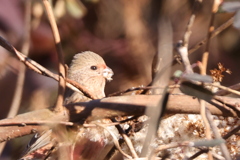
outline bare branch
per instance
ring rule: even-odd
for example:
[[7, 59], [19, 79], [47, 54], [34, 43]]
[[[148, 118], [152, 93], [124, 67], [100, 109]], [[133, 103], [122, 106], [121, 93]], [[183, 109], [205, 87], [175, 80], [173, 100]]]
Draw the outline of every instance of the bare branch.
[[[106, 118], [112, 118], [122, 116], [129, 116], [134, 115], [139, 116], [144, 115], [146, 108], [156, 105], [161, 97], [161, 95], [137, 95], [135, 96], [127, 96], [113, 97], [105, 98], [101, 100], [94, 100], [89, 102], [85, 102], [67, 105], [68, 115], [58, 114], [49, 109], [43, 109], [21, 114], [13, 118], [6, 119], [0, 120], [0, 142], [33, 133], [33, 131], [40, 131], [53, 126], [46, 123], [46, 126], [37, 124], [33, 126], [33, 123], [38, 122], [47, 122], [51, 121], [55, 122], [59, 124], [58, 122], [84, 122], [85, 120], [90, 121]], [[166, 113], [173, 114], [177, 113], [188, 114], [199, 114], [199, 103], [197, 99], [189, 96], [183, 95], [170, 95], [169, 102], [167, 106]], [[228, 116], [232, 116], [236, 117], [238, 115], [230, 110], [231, 109], [224, 108], [224, 104], [217, 102], [219, 103], [207, 104], [207, 106], [213, 115], [217, 115]], [[240, 101], [238, 98], [224, 97], [217, 97], [223, 99], [227, 102], [236, 103], [240, 103]], [[6, 126], [6, 124], [17, 123], [21, 124], [25, 124], [32, 123], [29, 127], [28, 125], [24, 126], [23, 125], [17, 126]], [[218, 108], [214, 107], [215, 104]]]
[[132, 159], [132, 157], [124, 152], [121, 148], [120, 143], [119, 145], [118, 138], [114, 135], [115, 134], [106, 127], [104, 125], [96, 124], [97, 125], [103, 128], [109, 132], [113, 139], [113, 141], [115, 145], [115, 146], [119, 151], [121, 153], [127, 158], [130, 159]]
[[[0, 35], [0, 45], [6, 49], [11, 53], [16, 55], [20, 61], [24, 63], [28, 68], [34, 71], [39, 74], [49, 77], [57, 81], [59, 81], [59, 75], [53, 73], [47, 69], [36, 62], [32, 60], [17, 50], [8, 42], [3, 38]], [[92, 99], [97, 99], [96, 97], [92, 96], [93, 94], [83, 86], [76, 82], [72, 80], [66, 79], [67, 83], [67, 87], [68, 87], [74, 91], [79, 92], [85, 93], [84, 94], [84, 95]]]
[[151, 118], [149, 121], [149, 125], [146, 136], [141, 153], [140, 157], [147, 157], [148, 155], [149, 159], [152, 156], [153, 150], [151, 146], [150, 145], [153, 138], [157, 135], [157, 131], [159, 126], [161, 117], [165, 111], [166, 107], [166, 103], [168, 102], [168, 94], [169, 94], [167, 90], [169, 83], [170, 78], [171, 66], [167, 68], [168, 64], [172, 61], [173, 48], [172, 45], [173, 41], [172, 37], [173, 33], [172, 29], [172, 25], [169, 19], [167, 18], [160, 17], [159, 19], [158, 26], [158, 52], [155, 56], [155, 63], [153, 60], [152, 68], [153, 76], [152, 85], [164, 88], [164, 90], [151, 89], [150, 91], [154, 94], [159, 94], [164, 95], [158, 99], [158, 103], [152, 106], [147, 108], [145, 114]]
[[[192, 67], [188, 57], [189, 56], [188, 51], [188, 46], [190, 37], [192, 32], [191, 33], [191, 29], [195, 19], [195, 6], [193, 9], [193, 12], [190, 18], [185, 32], [183, 38], [183, 40], [180, 40], [178, 44], [177, 43], [177, 47], [176, 49], [181, 56], [185, 69], [185, 71], [188, 75], [189, 74], [193, 73]], [[197, 5], [195, 4], [199, 2], [197, 1], [195, 1], [194, 5]]]
[[60, 40], [60, 36], [58, 30], [54, 16], [51, 6], [48, 0], [43, 0], [44, 7], [45, 7], [50, 24], [52, 29], [55, 43], [57, 51], [58, 59], [58, 64], [59, 78], [58, 95], [54, 110], [61, 113], [62, 112], [64, 111], [63, 104], [64, 99], [63, 99], [66, 86], [66, 80], [65, 82], [66, 73], [64, 61], [62, 48]]
[[[224, 23], [212, 32], [210, 39], [214, 38], [215, 37], [224, 30], [233, 24], [233, 17], [232, 17]], [[207, 42], [207, 38], [205, 38], [205, 39], [196, 44], [195, 46], [188, 50], [189, 54], [191, 54], [197, 50]]]
[[[10, 110], [7, 117], [12, 117], [16, 115], [18, 111], [22, 96], [23, 85], [25, 78], [25, 71], [26, 69], [24, 65], [20, 65], [19, 72], [17, 80], [17, 84], [13, 100], [11, 106]], [[24, 35], [23, 40], [24, 38], [22, 49], [22, 53], [23, 53], [27, 56], [28, 56], [30, 45], [30, 39], [31, 21], [31, 1], [26, 1], [25, 4], [26, 8], [24, 9], [26, 10], [25, 17], [25, 28]]]
[[[7, 116], [7, 118], [14, 117], [18, 112], [20, 105], [22, 97], [23, 86], [24, 84], [25, 78], [25, 74], [26, 68], [25, 66], [21, 64], [19, 67], [19, 70], [17, 79], [16, 84], [16, 88], [14, 93], [13, 98], [9, 112]], [[22, 51], [26, 56], [29, 54], [30, 42], [31, 21], [31, 1], [25, 1], [25, 27], [23, 37]], [[0, 156], [5, 146], [5, 143], [1, 143], [0, 146]]]
[[[127, 145], [129, 149], [132, 154], [132, 157], [135, 158], [139, 158], [137, 154], [131, 141], [125, 132], [120, 125], [116, 125], [116, 127], [118, 130], [120, 134], [123, 138]], [[114, 119], [111, 121], [116, 122], [118, 122]]]
[[[219, 88], [223, 90], [221, 91], [225, 91], [225, 92], [234, 94], [240, 96], [240, 92], [236, 90], [232, 89], [230, 88], [232, 87], [226, 87], [219, 84], [214, 83], [210, 84], [208, 84], [214, 87], [218, 87]], [[221, 92], [217, 92], [216, 95], [221, 95]]]
[[[231, 136], [238, 132], [240, 130], [240, 126], [238, 126], [236, 127], [230, 131], [225, 135], [221, 138], [226, 139], [227, 139]], [[203, 149], [201, 150], [190, 157], [189, 160], [191, 160], [199, 156], [200, 155], [209, 151], [208, 149]]]
[[[202, 63], [200, 67], [200, 71], [202, 75], [206, 75], [207, 68], [207, 64], [209, 55], [210, 37], [211, 37], [212, 33], [214, 30], [214, 23], [213, 25], [214, 20], [215, 12], [216, 14], [219, 4], [215, 3], [219, 0], [213, 0], [211, 15], [210, 24], [209, 23], [209, 28], [207, 36], [207, 40], [206, 44], [205, 51], [202, 56]], [[200, 100], [201, 115], [204, 123], [206, 136], [207, 139], [212, 139], [211, 132], [210, 124], [211, 122], [207, 119], [206, 115], [207, 105], [206, 107], [206, 102], [202, 100]], [[212, 156], [211, 152], [208, 152], [208, 158], [211, 160], [213, 160], [213, 156]]]
[[[206, 116], [208, 120], [209, 124], [211, 127], [211, 129], [213, 133], [215, 138], [218, 139], [222, 138], [217, 127], [214, 123], [212, 116], [209, 110], [207, 108], [206, 112]], [[226, 160], [231, 160], [231, 157], [229, 152], [225, 143], [221, 143], [220, 146], [220, 150], [221, 148], [222, 153], [224, 156]]]
[[232, 90], [236, 90], [234, 91], [239, 90], [240, 90], [240, 83], [237, 83], [237, 84], [227, 87], [229, 89], [226, 90], [222, 88], [218, 87], [223, 90], [219, 90], [216, 94], [217, 95], [222, 96], [226, 95], [230, 93], [233, 93]]

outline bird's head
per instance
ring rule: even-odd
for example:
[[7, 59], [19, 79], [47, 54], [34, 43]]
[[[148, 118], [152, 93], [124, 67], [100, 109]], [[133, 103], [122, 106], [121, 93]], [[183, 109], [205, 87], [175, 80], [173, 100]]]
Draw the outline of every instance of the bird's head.
[[[113, 72], [106, 64], [102, 57], [95, 53], [90, 51], [84, 51], [86, 52], [79, 53], [75, 55], [70, 65], [68, 73], [68, 78], [73, 80], [79, 83], [84, 86], [92, 92], [99, 94], [98, 92], [102, 92], [104, 93], [102, 93], [105, 97], [104, 90], [104, 89], [106, 81], [111, 81], [114, 73]], [[96, 93], [96, 89], [99, 91], [97, 92]]]

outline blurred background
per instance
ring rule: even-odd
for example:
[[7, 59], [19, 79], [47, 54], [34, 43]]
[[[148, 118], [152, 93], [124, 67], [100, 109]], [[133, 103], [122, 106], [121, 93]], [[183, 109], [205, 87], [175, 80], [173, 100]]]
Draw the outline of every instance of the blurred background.
[[[173, 40], [172, 45], [175, 46], [178, 41], [182, 39], [189, 19], [193, 11], [194, 0], [116, 0], [51, 0], [57, 23], [61, 37], [64, 54], [65, 63], [69, 64], [74, 54], [84, 51], [89, 50], [97, 53], [103, 57], [108, 65], [114, 72], [113, 81], [107, 84], [106, 89], [106, 95], [118, 91], [142, 85], [147, 86], [151, 81], [151, 69], [153, 57], [157, 53], [158, 31], [158, 27], [159, 17], [166, 17], [170, 19], [173, 31]], [[29, 57], [57, 74], [57, 56], [51, 29], [43, 7], [41, 0], [33, 0], [31, 8], [31, 36]], [[221, 84], [228, 86], [238, 83], [240, 79], [239, 68], [240, 55], [239, 34], [239, 30], [229, 27], [212, 40], [210, 44], [210, 55], [209, 59], [208, 70], [216, 68], [219, 62], [232, 71], [231, 75], [226, 74]], [[37, 74], [27, 69], [19, 113], [48, 107], [54, 104], [57, 94], [57, 82], [49, 78]], [[23, 43], [24, 29], [25, 0], [0, 0], [0, 35], [20, 50]], [[0, 46], [0, 95], [1, 99], [0, 114], [1, 119], [6, 117], [11, 104], [16, 85], [16, 81], [19, 70], [19, 66], [23, 65], [16, 57]], [[196, 18], [192, 28], [192, 33], [189, 44], [190, 49], [206, 37], [208, 29], [211, 13], [211, 7], [212, 1], [204, 1], [195, 8]], [[3, 156], [7, 159], [16, 159], [27, 144], [23, 138], [10, 141], [5, 150]], [[216, 14], [214, 24], [216, 28], [228, 20], [233, 14], [220, 12]], [[201, 60], [205, 45], [199, 49], [190, 55], [191, 64]], [[183, 69], [181, 65], [177, 64], [174, 69]]]

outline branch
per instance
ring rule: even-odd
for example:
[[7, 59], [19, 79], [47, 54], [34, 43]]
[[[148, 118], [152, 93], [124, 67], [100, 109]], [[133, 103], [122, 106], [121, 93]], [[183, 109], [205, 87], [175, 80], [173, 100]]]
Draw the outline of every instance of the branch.
[[[7, 118], [14, 117], [18, 113], [22, 97], [23, 89], [25, 78], [25, 74], [26, 68], [24, 65], [20, 64], [17, 78], [15, 91], [13, 97], [10, 108], [8, 113]], [[29, 53], [30, 43], [31, 22], [31, 1], [25, 1], [25, 16], [24, 14], [25, 20], [25, 24], [24, 22], [25, 27], [24, 31], [23, 36], [22, 52], [25, 53], [26, 57]], [[6, 144], [5, 143], [1, 143], [0, 146], [0, 156]]]
[[[232, 17], [224, 23], [212, 32], [210, 39], [214, 38], [215, 37], [224, 30], [233, 24], [233, 22], [234, 18]], [[207, 42], [207, 38], [205, 38], [205, 39], [197, 43], [195, 46], [188, 50], [189, 54], [191, 54], [197, 50]]]
[[[132, 157], [136, 159], [139, 158], [132, 143], [132, 142], [125, 132], [120, 125], [116, 125], [116, 127], [120, 135], [121, 135], [129, 149], [132, 155]], [[114, 119], [112, 119], [112, 122], [118, 122]]]
[[[66, 121], [67, 119], [61, 115], [57, 115], [57, 114], [48, 109], [42, 109], [44, 110], [39, 110], [21, 114], [13, 118], [4, 119], [0, 121], [1, 124], [7, 123], [22, 122], [24, 122], [22, 124], [27, 121], [28, 122], [40, 120], [41, 121], [45, 120], [52, 121], [57, 121], [61, 120], [62, 121]], [[36, 125], [32, 126], [32, 125], [27, 126], [25, 125], [21, 125], [19, 126], [1, 126], [0, 133], [0, 142], [1, 142], [26, 135], [45, 130], [51, 126]]]
[[[58, 125], [60, 121], [62, 125], [67, 125], [62, 122], [84, 122], [85, 120], [90, 121], [106, 118], [112, 118], [122, 116], [129, 116], [134, 115], [139, 116], [144, 115], [146, 109], [157, 104], [162, 95], [137, 95], [135, 96], [125, 96], [105, 98], [101, 100], [93, 100], [93, 101], [67, 105], [68, 115], [57, 114], [50, 109], [44, 109], [21, 114], [13, 118], [8, 119], [4, 119], [0, 121], [0, 142], [33, 133], [33, 131], [40, 131], [47, 128], [54, 128], [54, 121]], [[168, 105], [165, 113], [174, 114], [199, 114], [199, 103], [197, 99], [189, 96], [183, 95], [170, 95]], [[224, 108], [224, 104], [219, 102], [215, 104], [220, 108], [216, 108], [213, 104], [206, 104], [212, 114], [216, 115], [227, 116], [232, 116], [236, 117], [238, 115], [230, 110], [231, 109]], [[223, 97], [217, 97], [222, 99], [226, 102], [233, 103], [240, 103], [240, 100], [237, 98]], [[33, 124], [39, 121], [43, 125], [37, 124]], [[49, 121], [53, 121], [53, 125], [49, 125]], [[23, 125], [17, 126], [16, 127], [16, 122]], [[11, 124], [12, 122], [13, 126], [6, 126], [6, 124]], [[32, 125], [25, 125], [31, 123], [32, 121]], [[44, 121], [45, 121], [47, 125], [44, 125]]]
[[108, 131], [111, 136], [112, 136], [113, 142], [115, 146], [119, 151], [119, 152], [125, 156], [126, 158], [131, 159], [133, 158], [122, 150], [120, 145], [118, 141], [118, 139], [113, 132], [106, 127], [106, 126], [99, 124], [97, 124], [98, 126], [103, 128]]
[[185, 69], [186, 73], [189, 74], [193, 73], [193, 72], [188, 56], [189, 55], [188, 52], [188, 44], [190, 36], [192, 32], [191, 33], [191, 28], [194, 22], [195, 18], [195, 14], [192, 14], [188, 23], [186, 31], [184, 35], [183, 40], [179, 41], [177, 45], [177, 48], [176, 48], [178, 52], [181, 56]]
[[48, 0], [43, 0], [43, 3], [46, 10], [47, 14], [52, 30], [55, 43], [57, 51], [58, 59], [58, 66], [59, 78], [58, 95], [56, 103], [54, 110], [61, 113], [62, 112], [64, 111], [63, 103], [64, 99], [64, 94], [66, 86], [66, 80], [65, 82], [66, 73], [64, 61], [63, 54], [60, 37], [56, 22], [54, 16], [51, 6]]
[[[208, 120], [209, 124], [211, 127], [213, 134], [216, 139], [220, 139], [222, 138], [220, 133], [217, 127], [214, 122], [212, 115], [209, 111], [210, 110], [206, 109], [206, 116]], [[231, 157], [226, 145], [226, 143], [221, 143], [220, 146], [221, 151], [224, 156], [226, 160], [231, 160]]]
[[[224, 87], [222, 88], [219, 87], [221, 90], [219, 90], [216, 94], [216, 95], [223, 96], [231, 93], [235, 94], [240, 95], [238, 91], [239, 89], [240, 91], [240, 83], [238, 83], [233, 85], [225, 88], [227, 88], [226, 90]], [[219, 86], [215, 86], [217, 87]]]
[[[219, 2], [218, 4], [218, 0], [213, 0], [211, 15], [210, 20], [208, 34], [207, 33], [207, 38], [205, 50], [202, 56], [202, 64], [200, 66], [200, 71], [202, 75], [206, 75], [207, 68], [207, 64], [209, 55], [210, 43], [210, 39], [214, 30], [214, 23], [213, 25], [215, 14], [217, 11], [220, 4]], [[201, 114], [205, 128], [205, 130], [206, 138], [210, 140], [211, 138], [212, 140], [211, 132], [211, 128], [213, 125], [211, 126], [212, 123], [209, 120], [206, 115], [206, 110], [209, 108], [206, 106], [206, 102], [204, 100], [200, 100]], [[213, 156], [212, 156], [211, 152], [208, 152], [208, 158], [211, 160], [213, 160]]]
[[[240, 126], [238, 126], [236, 127], [230, 131], [221, 138], [226, 139], [227, 139], [238, 132], [240, 130]], [[190, 157], [189, 160], [195, 159], [195, 158], [204, 153], [208, 152], [208, 149], [203, 149], [201, 150]]]
[[[172, 35], [173, 35], [172, 25], [168, 17], [164, 18], [165, 17], [161, 17], [159, 18], [158, 27], [158, 53], [155, 55], [152, 66], [152, 74], [153, 78], [152, 83], [151, 81], [152, 86], [156, 86], [164, 88], [163, 90], [152, 89], [149, 91], [153, 94], [159, 94], [164, 95], [159, 99], [157, 100], [157, 104], [153, 105], [153, 107], [148, 107], [145, 112], [146, 116], [151, 117], [149, 121], [149, 125], [147, 131], [146, 136], [144, 140], [143, 147], [141, 151], [140, 157], [149, 157], [150, 160], [153, 152], [153, 148], [150, 145], [153, 138], [157, 136], [157, 131], [161, 122], [161, 119], [166, 108], [166, 104], [168, 101], [168, 96], [169, 94], [167, 90], [169, 84], [171, 73], [171, 66], [167, 65], [172, 61], [173, 49], [172, 45], [173, 41]], [[147, 105], [152, 106], [151, 104], [145, 104]]]
[[[47, 69], [36, 62], [32, 60], [14, 48], [10, 43], [0, 36], [0, 45], [11, 53], [16, 55], [20, 61], [24, 63], [28, 68], [41, 75], [43, 75], [51, 78], [57, 81], [59, 81], [59, 75], [53, 73]], [[72, 89], [74, 91], [78, 92], [82, 92], [85, 96], [90, 98], [93, 99], [97, 99], [96, 97], [92, 96], [93, 94], [87, 89], [85, 87], [74, 81], [66, 78], [67, 84], [66, 84], [68, 88]]]

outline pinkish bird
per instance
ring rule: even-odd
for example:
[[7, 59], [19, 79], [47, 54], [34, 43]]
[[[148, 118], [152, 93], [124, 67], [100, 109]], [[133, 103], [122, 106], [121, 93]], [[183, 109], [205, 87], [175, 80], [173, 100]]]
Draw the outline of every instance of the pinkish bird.
[[[35, 159], [76, 159], [80, 160], [87, 159], [97, 159], [101, 155], [101, 151], [107, 146], [109, 135], [106, 135], [104, 129], [100, 128], [84, 128], [80, 127], [79, 129], [73, 131], [69, 131], [69, 135], [65, 135], [64, 141], [60, 142], [56, 137], [59, 134], [68, 133], [60, 130], [57, 133], [56, 130], [49, 130], [34, 136], [27, 147], [23, 157], [21, 158], [22, 160]], [[105, 87], [106, 81], [112, 81], [113, 72], [105, 63], [102, 57], [93, 52], [89, 51], [84, 51], [86, 52], [79, 53], [75, 55], [70, 65], [68, 72], [68, 78], [77, 82], [82, 85], [92, 93], [94, 97], [96, 97], [99, 99], [105, 97], [104, 89]], [[65, 96], [65, 104], [80, 102], [86, 102], [91, 100], [90, 98], [86, 97], [83, 93], [74, 91], [68, 88], [66, 89]]]

